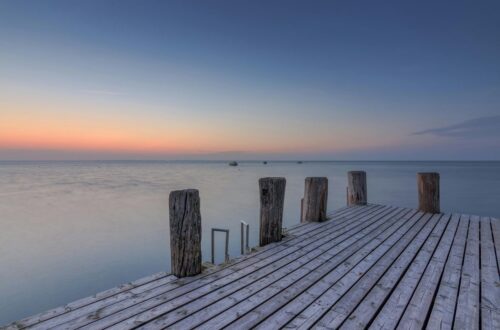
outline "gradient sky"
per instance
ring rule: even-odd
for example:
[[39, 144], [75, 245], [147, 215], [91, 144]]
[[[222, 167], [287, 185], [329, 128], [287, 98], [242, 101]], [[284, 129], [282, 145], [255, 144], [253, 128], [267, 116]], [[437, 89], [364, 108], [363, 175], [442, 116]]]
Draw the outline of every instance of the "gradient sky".
[[146, 1], [2, 1], [0, 5], [0, 159], [268, 159], [465, 160], [500, 159], [500, 1]]

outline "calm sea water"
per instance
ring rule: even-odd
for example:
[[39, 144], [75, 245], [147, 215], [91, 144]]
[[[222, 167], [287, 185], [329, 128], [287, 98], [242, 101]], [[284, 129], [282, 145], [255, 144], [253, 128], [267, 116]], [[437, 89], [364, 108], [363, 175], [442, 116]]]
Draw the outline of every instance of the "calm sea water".
[[[329, 178], [329, 211], [345, 205], [346, 172], [350, 170], [366, 170], [368, 175], [368, 202], [409, 207], [416, 207], [416, 173], [420, 171], [438, 171], [441, 175], [442, 211], [457, 212], [500, 217], [500, 162], [306, 162], [302, 164], [291, 162], [271, 162], [266, 165], [259, 162], [243, 162], [237, 167], [229, 167], [226, 163], [196, 162], [0, 162], [0, 325], [156, 272], [169, 270], [168, 193], [174, 189], [195, 188], [200, 190], [203, 233], [203, 260], [210, 261], [210, 227], [220, 227], [230, 229], [230, 255], [239, 255], [240, 219], [250, 223], [250, 240], [252, 246], [257, 245], [259, 207], [258, 178], [268, 176], [283, 176], [287, 178], [284, 227], [298, 223], [304, 178], [308, 176], [325, 176]], [[217, 262], [221, 262], [223, 253], [223, 236], [217, 242]]]

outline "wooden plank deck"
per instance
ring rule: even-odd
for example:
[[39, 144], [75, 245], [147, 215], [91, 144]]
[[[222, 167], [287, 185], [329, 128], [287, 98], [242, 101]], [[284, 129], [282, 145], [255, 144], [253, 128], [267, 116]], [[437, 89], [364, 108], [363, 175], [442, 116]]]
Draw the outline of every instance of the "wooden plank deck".
[[194, 329], [245, 329], [249, 328], [266, 329], [293, 328], [342, 329], [423, 329], [500, 329], [500, 221], [494, 218], [452, 214], [428, 214], [410, 209], [370, 204], [336, 210], [328, 222], [300, 224], [290, 229], [283, 241], [265, 246], [250, 254], [233, 260], [227, 265], [208, 269], [198, 276], [180, 279], [166, 273], [159, 273], [100, 293], [8, 325], [3, 329]]

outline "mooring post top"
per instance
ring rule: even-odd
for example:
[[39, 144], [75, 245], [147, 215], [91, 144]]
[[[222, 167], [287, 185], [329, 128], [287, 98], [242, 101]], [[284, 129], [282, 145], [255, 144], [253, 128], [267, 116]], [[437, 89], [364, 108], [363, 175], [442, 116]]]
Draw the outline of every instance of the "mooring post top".
[[199, 199], [199, 190], [197, 189], [186, 189], [182, 190], [177, 190], [171, 191], [169, 195], [169, 199], [171, 203], [176, 199], [181, 198], [192, 198]]
[[326, 177], [306, 177], [305, 181], [306, 180], [316, 180], [320, 181], [321, 180], [326, 180], [327, 182], [328, 178]]
[[437, 172], [420, 172], [416, 174], [418, 175], [416, 176], [435, 176], [439, 177], [439, 173]]
[[264, 177], [259, 179], [259, 182], [266, 181], [286, 181], [285, 177]]
[[188, 189], [174, 190], [170, 192], [171, 196], [173, 194], [185, 193], [190, 194], [199, 194], [199, 190], [197, 189], [193, 189], [192, 188]]

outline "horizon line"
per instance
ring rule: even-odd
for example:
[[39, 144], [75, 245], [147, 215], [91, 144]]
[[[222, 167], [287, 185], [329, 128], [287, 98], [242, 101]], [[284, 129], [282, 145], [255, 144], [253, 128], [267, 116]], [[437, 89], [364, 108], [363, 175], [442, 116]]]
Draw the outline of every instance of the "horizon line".
[[418, 160], [399, 160], [395, 159], [381, 160], [321, 160], [295, 159], [271, 160], [263, 159], [249, 160], [227, 159], [220, 160], [200, 159], [6, 159], [4, 160], [0, 159], [0, 162], [203, 162], [224, 163], [234, 161], [243, 163], [254, 162], [281, 163], [279, 162], [300, 162], [304, 163], [321, 162], [500, 162], [500, 160], [489, 159], [475, 160], [442, 160], [438, 159]]

